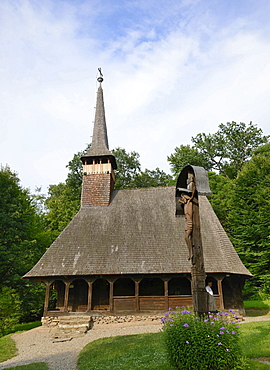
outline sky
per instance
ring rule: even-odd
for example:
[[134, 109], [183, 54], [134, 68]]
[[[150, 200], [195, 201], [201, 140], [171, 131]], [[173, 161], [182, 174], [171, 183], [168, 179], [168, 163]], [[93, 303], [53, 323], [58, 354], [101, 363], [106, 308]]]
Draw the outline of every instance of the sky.
[[170, 168], [167, 158], [181, 144], [191, 144], [191, 138], [202, 132], [207, 134], [217, 132], [219, 124], [233, 121], [257, 124], [267, 136], [270, 131], [270, 0], [35, 0], [0, 0], [0, 164], [8, 166], [17, 173], [23, 187], [28, 188], [33, 193], [38, 186], [46, 193], [49, 185], [65, 181], [67, 174], [66, 166], [75, 153], [85, 149], [91, 139], [94, 118], [98, 73], [97, 68], [101, 66], [104, 76], [103, 88], [110, 150], [119, 147], [139, 153], [142, 170], [159, 168], [169, 174]]

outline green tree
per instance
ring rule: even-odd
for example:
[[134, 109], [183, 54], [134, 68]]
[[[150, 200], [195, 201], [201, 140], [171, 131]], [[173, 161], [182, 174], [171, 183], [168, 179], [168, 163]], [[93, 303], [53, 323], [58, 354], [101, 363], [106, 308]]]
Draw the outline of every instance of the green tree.
[[17, 175], [7, 167], [0, 169], [0, 187], [1, 191], [0, 202], [0, 284], [4, 283], [11, 286], [32, 266], [45, 250], [46, 243], [48, 242], [48, 235], [43, 232], [43, 222], [38, 213], [35, 204], [28, 190], [21, 187]]
[[135, 176], [133, 180], [130, 182], [129, 187], [138, 188], [146, 187], [150, 187], [167, 186], [174, 185], [174, 182], [172, 176], [166, 173], [158, 168], [154, 169], [156, 170], [150, 170], [146, 169]]
[[251, 122], [247, 125], [244, 123], [237, 123], [233, 121], [225, 124], [220, 124], [217, 132], [213, 134], [199, 134], [191, 140], [199, 151], [207, 157], [211, 164], [211, 168], [218, 171], [221, 174], [229, 178], [235, 178], [245, 162], [250, 158], [254, 150], [258, 148], [261, 145], [268, 142], [268, 136], [264, 136], [261, 129]]
[[231, 199], [234, 193], [235, 189], [235, 184], [233, 179], [229, 179], [225, 177], [214, 172], [208, 172], [209, 182], [210, 188], [212, 192], [212, 195], [209, 200], [212, 206], [222, 225], [227, 232], [228, 226], [228, 214], [230, 210], [231, 204]]
[[188, 145], [179, 145], [181, 146], [175, 148], [174, 153], [167, 157], [168, 162], [170, 163], [171, 169], [175, 177], [177, 177], [185, 166], [189, 164], [191, 165], [204, 167], [207, 171], [211, 169], [211, 164], [208, 158], [205, 154], [201, 152], [195, 147]]
[[79, 189], [76, 194], [73, 187], [69, 185], [68, 181], [65, 183], [60, 183], [57, 185], [49, 185], [48, 196], [45, 202], [45, 206], [47, 210], [46, 217], [45, 215], [48, 230], [50, 230], [52, 239], [55, 239], [59, 234], [72, 219], [78, 211], [80, 207], [80, 200], [81, 190]]
[[233, 195], [231, 198], [231, 204], [228, 217], [229, 225], [229, 232], [233, 243], [239, 255], [244, 263], [254, 275], [246, 291], [250, 295], [257, 293], [270, 295], [270, 195], [269, 191], [270, 185], [270, 165], [269, 144], [266, 147], [261, 149], [259, 154], [254, 154], [251, 160], [247, 162], [239, 173], [235, 181], [235, 187]]
[[21, 303], [18, 293], [13, 289], [9, 287], [3, 287], [0, 290], [0, 337], [10, 333], [11, 329], [19, 322], [20, 317], [20, 313]]
[[116, 180], [115, 185], [115, 189], [131, 188], [135, 177], [141, 173], [141, 167], [139, 159], [140, 157], [138, 153], [134, 151], [127, 153], [125, 149], [119, 147], [111, 151], [116, 158], [117, 168], [115, 171]]
[[[20, 301], [20, 307], [19, 318], [21, 321], [26, 314], [27, 307], [31, 299], [28, 297], [33, 297], [35, 288], [28, 290], [29, 283], [20, 278], [37, 262], [51, 242], [48, 234], [45, 229], [44, 218], [38, 204], [38, 197], [30, 194], [28, 190], [21, 187], [17, 175], [7, 167], [0, 168], [0, 190], [1, 194], [0, 199], [0, 288], [6, 297], [1, 304], [5, 306], [12, 303], [8, 298], [7, 288], [13, 293], [9, 297], [16, 297], [16, 302]], [[32, 311], [40, 312], [42, 307], [37, 304], [37, 293], [35, 301], [32, 302]], [[10, 317], [12, 323], [18, 312], [16, 312], [17, 303]], [[27, 314], [30, 320], [32, 316]], [[12, 316], [13, 312], [15, 316]]]
[[175, 148], [175, 152], [167, 158], [175, 174], [187, 164], [203, 166], [208, 170], [214, 170], [226, 177], [231, 179], [236, 177], [238, 172], [256, 149], [269, 141], [269, 136], [264, 136], [262, 130], [251, 122], [248, 125], [244, 123], [237, 123], [233, 121], [225, 124], [220, 124], [217, 132], [213, 134], [200, 133], [191, 139], [193, 146], [182, 146]]

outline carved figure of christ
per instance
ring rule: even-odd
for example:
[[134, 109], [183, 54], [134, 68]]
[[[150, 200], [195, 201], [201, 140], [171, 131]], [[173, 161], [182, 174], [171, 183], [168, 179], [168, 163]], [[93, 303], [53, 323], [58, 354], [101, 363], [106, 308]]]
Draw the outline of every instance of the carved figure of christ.
[[193, 256], [193, 250], [191, 240], [191, 236], [193, 229], [193, 207], [192, 200], [194, 196], [194, 192], [191, 196], [187, 194], [183, 193], [182, 192], [179, 202], [183, 204], [184, 208], [185, 222], [185, 240], [188, 247], [189, 253], [189, 254], [188, 260], [191, 260]]

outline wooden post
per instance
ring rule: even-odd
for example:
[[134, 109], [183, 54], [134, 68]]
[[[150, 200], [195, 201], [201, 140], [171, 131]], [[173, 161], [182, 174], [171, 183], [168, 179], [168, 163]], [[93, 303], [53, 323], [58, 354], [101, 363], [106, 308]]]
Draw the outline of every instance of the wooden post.
[[223, 296], [222, 281], [221, 279], [217, 279], [218, 291], [218, 292], [220, 299], [220, 309], [223, 310], [224, 310], [224, 301]]
[[192, 277], [192, 287], [193, 301], [194, 311], [201, 315], [202, 315], [208, 312], [208, 308], [207, 293], [205, 287], [205, 281], [206, 277], [204, 265], [204, 260], [203, 253], [201, 236], [200, 227], [199, 198], [196, 190], [193, 200], [193, 230], [192, 237], [193, 253], [191, 273]]
[[136, 312], [140, 311], [139, 298], [139, 284], [140, 280], [135, 280], [135, 308]]
[[[177, 199], [176, 215], [185, 214], [185, 240], [189, 250], [189, 257], [192, 263], [191, 269], [192, 285], [192, 291], [194, 311], [202, 315], [208, 312], [208, 308], [207, 293], [205, 287], [205, 281], [206, 277], [204, 265], [204, 261], [200, 225], [199, 195], [213, 195], [209, 187], [209, 182], [207, 172], [203, 167], [187, 165], [182, 170], [178, 178], [176, 186], [176, 201]], [[181, 203], [181, 208], [177, 203]]]
[[113, 291], [114, 281], [109, 281], [110, 285], [109, 300], [110, 308], [110, 312], [113, 312], [114, 311], [113, 298]]
[[168, 280], [165, 279], [164, 282], [164, 288], [165, 304], [165, 310], [168, 311], [169, 307], [169, 302], [168, 287]]
[[68, 305], [69, 293], [69, 289], [71, 282], [65, 282], [65, 289], [64, 304], [64, 312], [68, 312]]
[[43, 316], [47, 316], [48, 312], [49, 303], [50, 289], [51, 283], [49, 282], [44, 283], [46, 284], [45, 300], [44, 305], [44, 312]]
[[88, 298], [87, 311], [90, 311], [92, 308], [92, 296], [93, 286], [93, 282], [91, 281], [87, 281], [88, 285]]

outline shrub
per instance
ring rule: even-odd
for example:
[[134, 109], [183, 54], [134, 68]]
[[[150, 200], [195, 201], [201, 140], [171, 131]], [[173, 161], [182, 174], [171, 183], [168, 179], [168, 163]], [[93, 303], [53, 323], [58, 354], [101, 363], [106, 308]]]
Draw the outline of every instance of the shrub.
[[201, 370], [205, 369], [218, 370], [247, 369], [247, 365], [241, 354], [239, 343], [239, 327], [237, 317], [232, 314], [220, 312], [199, 317], [192, 312], [185, 309], [176, 309], [176, 312], [169, 311], [162, 320], [165, 343], [169, 360], [172, 366], [178, 369], [193, 370], [191, 369]]
[[0, 293], [0, 337], [10, 333], [14, 325], [18, 323], [20, 314], [20, 301], [18, 295], [14, 289], [7, 287], [3, 287]]

